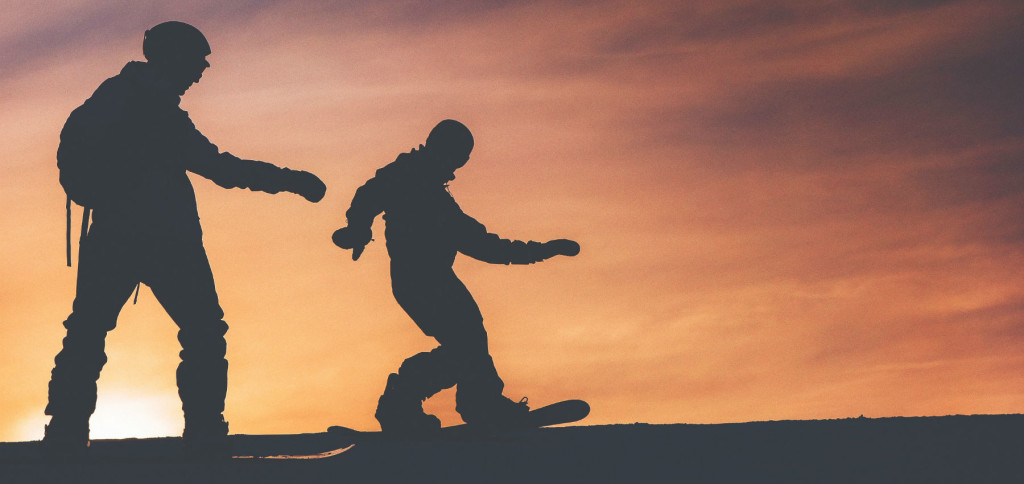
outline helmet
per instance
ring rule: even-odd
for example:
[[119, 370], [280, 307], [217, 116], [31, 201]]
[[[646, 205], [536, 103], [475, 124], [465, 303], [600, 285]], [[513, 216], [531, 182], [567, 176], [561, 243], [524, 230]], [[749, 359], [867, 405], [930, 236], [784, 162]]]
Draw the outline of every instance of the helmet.
[[430, 132], [425, 143], [429, 149], [457, 156], [463, 155], [468, 156], [472, 150], [474, 145], [474, 139], [469, 129], [463, 124], [457, 120], [446, 119], [437, 124]]
[[143, 44], [143, 53], [147, 60], [152, 61], [172, 60], [186, 58], [201, 58], [211, 54], [211, 48], [204, 35], [195, 27], [186, 23], [175, 21], [168, 21], [155, 26], [145, 32]]

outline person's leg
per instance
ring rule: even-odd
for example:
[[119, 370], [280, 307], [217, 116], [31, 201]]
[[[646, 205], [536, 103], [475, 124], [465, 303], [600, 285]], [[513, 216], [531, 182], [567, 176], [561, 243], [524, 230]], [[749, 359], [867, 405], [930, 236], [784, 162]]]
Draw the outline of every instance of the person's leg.
[[[450, 269], [439, 273], [428, 271], [429, 277], [414, 278], [392, 271], [393, 289], [396, 300], [399, 304], [425, 334], [438, 340], [440, 346], [431, 351], [417, 354], [405, 360], [398, 371], [406, 387], [421, 400], [458, 383], [463, 369], [461, 364], [468, 346], [450, 335], [459, 333], [457, 328], [464, 319], [480, 318], [475, 303]], [[486, 353], [486, 335], [484, 335], [482, 352]]]
[[509, 418], [508, 413], [526, 409], [525, 405], [508, 405], [514, 403], [502, 396], [504, 383], [499, 376], [488, 348], [488, 337], [483, 324], [483, 318], [477, 304], [462, 282], [453, 274], [444, 284], [447, 300], [444, 323], [434, 328], [434, 335], [446, 352], [450, 374], [457, 380], [456, 409], [466, 423], [481, 423], [488, 420]]
[[468, 413], [501, 397], [503, 383], [497, 374], [487, 348], [487, 339], [479, 309], [469, 292], [450, 269], [430, 273], [431, 277], [412, 277], [392, 269], [393, 288], [396, 299], [426, 335], [435, 337], [441, 345], [436, 350], [415, 355], [404, 361], [398, 373], [390, 376], [388, 389], [405, 401], [415, 400], [416, 408], [420, 408], [420, 402], [441, 390], [458, 384], [457, 400], [459, 413]]
[[[488, 338], [479, 308], [469, 291], [453, 272], [449, 271], [432, 285], [437, 300], [444, 303], [435, 305], [429, 331], [438, 341], [446, 359], [440, 372], [457, 383], [456, 409], [466, 423], [491, 426], [515, 425], [529, 410], [525, 402], [515, 402], [503, 396], [504, 383], [499, 376], [488, 348]], [[425, 332], [429, 330], [421, 324]]]
[[182, 348], [176, 376], [185, 419], [184, 439], [187, 447], [194, 443], [213, 452], [220, 451], [217, 447], [226, 445], [227, 425], [223, 418], [224, 404], [227, 387], [226, 333], [228, 326], [223, 319], [224, 314], [219, 304], [212, 273], [205, 251], [200, 244], [163, 247], [160, 260], [154, 261], [152, 275], [145, 282], [151, 287], [156, 298], [179, 327], [178, 338]]
[[493, 361], [487, 350], [487, 338], [481, 320], [464, 319], [458, 329], [446, 334], [439, 334], [438, 339], [449, 352], [456, 368], [457, 379], [456, 410], [466, 423], [495, 427], [515, 427], [529, 412], [526, 399], [516, 402], [503, 395], [504, 384], [498, 374]]
[[[385, 389], [379, 400], [375, 415], [384, 432], [412, 436], [427, 436], [440, 430], [440, 420], [423, 412], [422, 402], [443, 389], [453, 387], [456, 383], [451, 361], [444, 347], [438, 347], [431, 351], [419, 353], [408, 358], [403, 362], [397, 372], [389, 375]], [[438, 314], [437, 307], [442, 304], [443, 295], [434, 290], [436, 285], [432, 277], [428, 279], [421, 270], [401, 270], [392, 265], [392, 289], [397, 302], [428, 337], [432, 335], [430, 328], [437, 324]]]
[[72, 312], [63, 324], [67, 330], [61, 350], [56, 357], [48, 388], [48, 402], [44, 413], [52, 417], [44, 438], [44, 445], [48, 447], [65, 447], [69, 450], [84, 449], [88, 442], [88, 420], [95, 409], [97, 393], [96, 382], [107, 359], [105, 353], [105, 336], [115, 325], [120, 311], [138, 281], [132, 248], [123, 242], [95, 232], [87, 237], [80, 248], [76, 295]]

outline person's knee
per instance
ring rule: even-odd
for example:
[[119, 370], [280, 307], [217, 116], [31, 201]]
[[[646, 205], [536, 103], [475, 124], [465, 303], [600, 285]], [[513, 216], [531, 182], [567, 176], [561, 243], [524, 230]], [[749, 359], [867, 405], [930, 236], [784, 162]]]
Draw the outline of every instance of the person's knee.
[[181, 358], [183, 361], [190, 360], [219, 360], [224, 359], [226, 352], [226, 341], [225, 336], [228, 326], [224, 321], [213, 321], [206, 324], [190, 325], [179, 330], [178, 339], [182, 346]]
[[113, 310], [99, 308], [87, 307], [76, 308], [63, 323], [69, 334], [73, 332], [80, 335], [97, 335], [104, 336], [116, 327], [117, 318], [119, 314], [119, 310]]
[[488, 355], [488, 341], [487, 334], [481, 323], [474, 323], [472, 324], [463, 324], [457, 327], [450, 328], [437, 338], [450, 354], [451, 358], [462, 360]]
[[403, 361], [398, 370], [399, 376], [415, 378], [423, 374], [434, 373], [444, 370], [451, 365], [450, 356], [450, 352], [445, 348], [440, 346], [428, 352], [422, 352], [412, 356]]
[[55, 365], [52, 375], [53, 379], [61, 379], [68, 378], [86, 381], [94, 381], [99, 378], [99, 374], [107, 361], [107, 357], [105, 353], [105, 333], [97, 334], [93, 333], [81, 334], [69, 331], [63, 342], [63, 347], [54, 360]]
[[105, 353], [105, 340], [108, 330], [112, 325], [100, 321], [77, 317], [74, 313], [64, 324], [67, 329], [66, 335], [63, 341], [62, 349], [56, 359], [56, 364], [70, 367], [74, 371], [98, 371], [107, 361]]

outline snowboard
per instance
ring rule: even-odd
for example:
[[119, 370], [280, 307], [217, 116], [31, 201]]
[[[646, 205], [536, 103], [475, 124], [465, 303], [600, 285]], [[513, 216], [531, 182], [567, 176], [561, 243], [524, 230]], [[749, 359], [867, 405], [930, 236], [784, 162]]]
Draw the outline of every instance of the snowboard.
[[[45, 458], [39, 441], [20, 443], [16, 446], [5, 444], [11, 449], [4, 453], [20, 463], [39, 462], [48, 466], [115, 465], [184, 465], [192, 463], [217, 462], [223, 458], [208, 458], [186, 455], [181, 437], [157, 437], [151, 438], [103, 439], [93, 440], [83, 456], [62, 458]], [[255, 435], [247, 434], [233, 434], [228, 437], [233, 448], [231, 459], [305, 459], [329, 457], [343, 453], [354, 445], [354, 441], [345, 439], [343, 435], [320, 433]], [[0, 456], [0, 465], [5, 464], [4, 458]]]
[[[362, 443], [404, 440], [388, 436], [379, 431], [366, 432], [333, 425], [327, 432], [299, 434], [256, 435], [234, 434], [230, 436], [234, 450], [233, 460], [291, 460], [324, 459], [340, 455]], [[161, 462], [184, 463], [193, 461], [183, 454], [181, 439], [177, 437], [110, 440], [94, 440], [84, 461], [92, 463], [149, 465]], [[477, 426], [465, 423], [442, 428], [440, 433], [432, 439], [420, 439], [424, 442], [439, 441], [458, 441], [487, 439], [515, 432], [580, 421], [590, 413], [590, 406], [583, 400], [565, 400], [529, 411], [526, 421], [512, 427], [496, 428]], [[21, 454], [16, 455], [18, 461], [33, 461], [41, 458], [37, 442], [19, 447]]]
[[243, 435], [233, 436], [235, 452], [231, 459], [256, 460], [288, 460], [321, 459], [336, 456], [350, 449], [356, 443], [342, 434], [317, 433], [280, 436], [251, 436]]
[[590, 405], [582, 400], [572, 399], [562, 401], [531, 410], [524, 421], [516, 425], [497, 427], [476, 425], [465, 423], [444, 427], [436, 437], [423, 439], [413, 439], [390, 436], [379, 431], [366, 432], [339, 426], [331, 426], [326, 434], [338, 436], [339, 441], [350, 441], [356, 444], [374, 441], [399, 440], [420, 440], [424, 441], [435, 440], [443, 441], [484, 439], [514, 432], [580, 421], [590, 413]]

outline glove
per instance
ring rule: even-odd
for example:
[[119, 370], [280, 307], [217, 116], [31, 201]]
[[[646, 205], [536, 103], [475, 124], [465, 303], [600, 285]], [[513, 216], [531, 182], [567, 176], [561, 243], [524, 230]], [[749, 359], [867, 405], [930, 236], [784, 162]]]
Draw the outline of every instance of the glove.
[[309, 172], [303, 171], [290, 170], [288, 174], [289, 179], [285, 185], [285, 190], [299, 195], [311, 202], [315, 203], [319, 201], [324, 197], [326, 190], [326, 185], [315, 175]]
[[333, 243], [342, 249], [353, 249], [352, 259], [355, 261], [360, 257], [366, 246], [372, 239], [372, 233], [370, 229], [360, 230], [350, 226], [346, 226], [339, 229], [333, 233], [332, 238]]
[[541, 245], [540, 252], [543, 260], [557, 255], [574, 256], [578, 254], [581, 250], [580, 246], [577, 242], [567, 239], [557, 239], [546, 242]]

